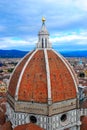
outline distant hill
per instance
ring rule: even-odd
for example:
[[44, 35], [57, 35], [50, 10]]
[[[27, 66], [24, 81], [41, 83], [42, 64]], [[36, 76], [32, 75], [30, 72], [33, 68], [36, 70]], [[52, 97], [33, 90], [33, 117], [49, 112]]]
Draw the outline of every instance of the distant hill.
[[[13, 50], [0, 50], [0, 58], [21, 58], [26, 54], [29, 52], [27, 51]], [[87, 57], [87, 50], [83, 50], [85, 51], [65, 51], [59, 52], [65, 57]]]
[[28, 53], [27, 51], [14, 50], [0, 50], [0, 58], [20, 58], [24, 56], [24, 55]]
[[76, 51], [69, 51], [59, 52], [65, 57], [87, 57], [87, 50], [80, 50]]

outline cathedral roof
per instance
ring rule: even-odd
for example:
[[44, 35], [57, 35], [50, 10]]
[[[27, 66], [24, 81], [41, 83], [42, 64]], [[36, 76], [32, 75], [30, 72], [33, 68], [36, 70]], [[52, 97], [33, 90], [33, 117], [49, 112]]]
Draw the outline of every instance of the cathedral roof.
[[26, 55], [17, 66], [13, 73], [13, 74], [10, 80], [8, 91], [12, 97], [13, 97], [17, 100], [28, 101], [32, 101], [36, 102], [47, 103], [49, 98], [50, 99], [53, 101], [51, 102], [58, 102], [64, 100], [73, 99], [71, 98], [76, 98], [77, 84], [75, 75], [72, 69], [65, 59], [59, 54], [55, 52], [55, 51], [51, 49], [52, 50], [47, 49], [43, 50], [38, 50], [38, 49]]

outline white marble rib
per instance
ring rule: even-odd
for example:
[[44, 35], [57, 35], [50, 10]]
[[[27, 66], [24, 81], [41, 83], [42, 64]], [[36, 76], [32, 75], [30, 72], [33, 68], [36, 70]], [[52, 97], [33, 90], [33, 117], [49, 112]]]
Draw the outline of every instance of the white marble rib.
[[44, 49], [45, 60], [46, 66], [47, 79], [47, 83], [48, 93], [48, 104], [51, 104], [51, 99], [52, 101], [51, 96], [51, 87], [50, 74], [49, 61], [48, 60], [47, 49]]

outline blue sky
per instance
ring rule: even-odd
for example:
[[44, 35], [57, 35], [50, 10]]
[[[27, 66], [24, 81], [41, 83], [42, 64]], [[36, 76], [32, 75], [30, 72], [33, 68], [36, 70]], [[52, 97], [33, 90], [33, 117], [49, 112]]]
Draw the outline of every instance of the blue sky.
[[50, 34], [50, 40], [53, 44], [53, 48], [57, 48], [59, 51], [68, 50], [87, 50], [87, 0], [39, 0], [0, 0], [0, 49], [10, 49], [29, 50], [35, 48], [35, 44], [37, 43], [38, 39], [37, 34], [41, 27], [41, 19], [43, 15], [46, 19], [46, 25], [48, 30]]

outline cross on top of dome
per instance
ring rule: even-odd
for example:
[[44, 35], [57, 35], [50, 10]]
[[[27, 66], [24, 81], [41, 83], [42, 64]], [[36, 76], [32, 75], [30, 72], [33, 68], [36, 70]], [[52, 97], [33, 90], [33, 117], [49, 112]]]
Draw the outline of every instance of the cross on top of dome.
[[44, 24], [46, 20], [45, 17], [42, 17], [42, 21]]

